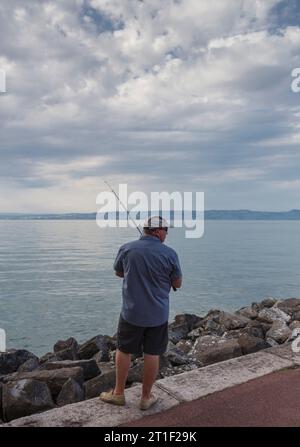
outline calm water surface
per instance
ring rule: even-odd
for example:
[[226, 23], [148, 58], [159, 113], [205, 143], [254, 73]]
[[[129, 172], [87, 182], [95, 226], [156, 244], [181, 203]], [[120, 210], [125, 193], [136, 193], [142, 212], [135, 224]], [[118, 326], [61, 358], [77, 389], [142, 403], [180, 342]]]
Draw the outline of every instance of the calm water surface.
[[[121, 303], [121, 288], [122, 280], [114, 276], [112, 265], [119, 246], [127, 241], [136, 239], [138, 234], [135, 229], [99, 229], [94, 221], [0, 221], [0, 326], [6, 330], [8, 347], [24, 348], [29, 349], [39, 355], [51, 350], [57, 340], [73, 336], [80, 342], [100, 333], [111, 335], [115, 334]], [[287, 298], [300, 296], [300, 221], [205, 221], [205, 235], [199, 239], [184, 239], [184, 229], [171, 229], [165, 242], [178, 252], [181, 261], [184, 278], [183, 288], [170, 296], [170, 321], [177, 314], [182, 312], [205, 314], [211, 307], [232, 311], [268, 296]]]

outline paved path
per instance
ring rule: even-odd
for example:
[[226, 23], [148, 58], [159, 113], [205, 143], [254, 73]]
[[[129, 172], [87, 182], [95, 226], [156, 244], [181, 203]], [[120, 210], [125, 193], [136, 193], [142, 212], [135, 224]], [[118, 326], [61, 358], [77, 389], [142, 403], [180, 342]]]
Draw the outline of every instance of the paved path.
[[232, 426], [269, 426], [273, 427], [284, 426], [300, 427], [300, 369], [289, 369], [273, 373], [201, 398], [190, 402], [185, 402], [159, 414], [154, 414], [132, 422], [121, 425], [123, 427], [175, 427]]

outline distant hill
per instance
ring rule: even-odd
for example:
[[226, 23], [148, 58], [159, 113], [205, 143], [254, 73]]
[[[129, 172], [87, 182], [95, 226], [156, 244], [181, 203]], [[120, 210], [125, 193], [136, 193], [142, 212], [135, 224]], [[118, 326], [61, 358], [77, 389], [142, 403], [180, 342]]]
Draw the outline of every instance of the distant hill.
[[[300, 210], [294, 209], [293, 210], [280, 212], [264, 211], [240, 210], [206, 210], [204, 214], [206, 220], [300, 220]], [[95, 220], [96, 216], [96, 213], [75, 213], [53, 214], [38, 214], [32, 213], [28, 214], [24, 213], [0, 213], [0, 220]], [[123, 218], [126, 217], [126, 213], [117, 213], [117, 217], [119, 216]], [[171, 220], [175, 214], [171, 211]], [[195, 218], [195, 212], [193, 212], [193, 218]]]

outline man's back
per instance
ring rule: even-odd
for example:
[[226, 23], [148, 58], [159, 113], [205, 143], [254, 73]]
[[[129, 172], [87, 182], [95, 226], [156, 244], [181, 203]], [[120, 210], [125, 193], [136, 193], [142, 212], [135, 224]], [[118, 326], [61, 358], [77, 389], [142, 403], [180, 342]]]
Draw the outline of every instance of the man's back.
[[114, 264], [114, 269], [118, 272], [124, 274], [123, 288], [122, 292], [123, 298], [122, 316], [127, 321], [132, 324], [139, 326], [158, 326], [164, 323], [168, 320], [169, 310], [169, 294], [172, 280], [176, 279], [182, 276], [179, 262], [177, 254], [173, 249], [163, 244], [158, 238], [148, 235], [144, 235], [138, 240], [124, 244], [120, 249]]

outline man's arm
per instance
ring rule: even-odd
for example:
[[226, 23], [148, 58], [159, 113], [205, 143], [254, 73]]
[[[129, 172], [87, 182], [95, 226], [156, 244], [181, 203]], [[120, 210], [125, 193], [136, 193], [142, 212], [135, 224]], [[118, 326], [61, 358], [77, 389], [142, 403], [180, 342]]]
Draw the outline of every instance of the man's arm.
[[172, 287], [176, 289], [180, 288], [182, 285], [182, 278], [177, 278], [171, 281], [171, 283]]
[[122, 272], [115, 271], [116, 276], [121, 277], [119, 278], [124, 278], [124, 273]]

